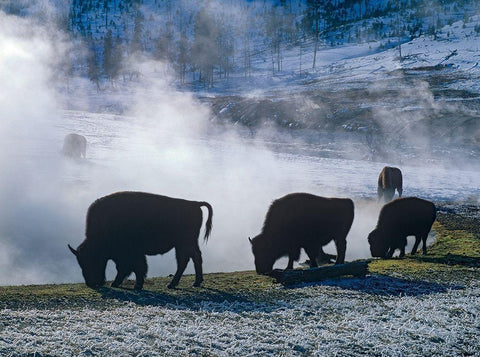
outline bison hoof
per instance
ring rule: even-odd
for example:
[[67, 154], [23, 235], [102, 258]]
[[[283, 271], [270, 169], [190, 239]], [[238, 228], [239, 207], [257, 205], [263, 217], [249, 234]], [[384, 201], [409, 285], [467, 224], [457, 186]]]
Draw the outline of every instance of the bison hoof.
[[116, 283], [112, 283], [111, 286], [111, 287], [116, 288], [118, 288], [120, 284]]
[[167, 285], [167, 288], [170, 289], [175, 289], [176, 285], [175, 285], [172, 283], [171, 283]]
[[134, 288], [134, 290], [139, 291], [143, 289], [143, 286], [139, 286], [135, 285]]
[[200, 287], [202, 283], [202, 281], [195, 281], [193, 285], [193, 287]]

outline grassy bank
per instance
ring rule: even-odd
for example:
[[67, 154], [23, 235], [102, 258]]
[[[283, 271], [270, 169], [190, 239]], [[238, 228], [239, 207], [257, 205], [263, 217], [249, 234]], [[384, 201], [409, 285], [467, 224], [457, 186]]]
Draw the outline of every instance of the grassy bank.
[[[89, 289], [83, 284], [33, 285], [29, 286], [14, 286], [0, 287], [0, 307], [13, 309], [32, 308], [100, 308], [130, 301], [140, 305], [184, 304], [194, 306], [206, 302], [267, 302], [285, 298], [286, 289], [279, 288], [272, 278], [258, 275], [251, 271], [228, 273], [216, 273], [206, 274], [202, 288], [192, 288], [194, 276], [190, 275], [183, 277], [178, 289], [172, 290], [165, 288], [171, 277], [149, 278], [145, 284], [143, 292], [133, 291], [133, 281], [126, 282], [121, 290], [106, 287], [96, 290]], [[374, 260], [369, 264], [369, 271], [376, 276], [383, 276], [410, 281], [422, 281], [446, 284], [452, 283], [468, 285], [479, 281], [480, 275], [480, 230], [478, 222], [478, 208], [474, 206], [460, 206], [453, 211], [439, 212], [434, 228], [436, 239], [433, 245], [428, 248], [428, 255], [408, 256], [404, 259]]]

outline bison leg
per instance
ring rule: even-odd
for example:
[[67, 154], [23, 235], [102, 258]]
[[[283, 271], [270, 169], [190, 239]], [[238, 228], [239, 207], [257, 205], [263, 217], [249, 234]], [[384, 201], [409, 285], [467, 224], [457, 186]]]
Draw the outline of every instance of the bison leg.
[[324, 252], [322, 247], [320, 247], [319, 252], [316, 260], [318, 265], [319, 264], [326, 263], [331, 263], [333, 259], [334, 260], [336, 259], [336, 255], [329, 254]]
[[427, 254], [427, 250], [426, 243], [428, 235], [428, 233], [424, 235], [423, 234], [422, 241], [422, 254], [425, 255]]
[[400, 248], [400, 252], [399, 257], [402, 258], [405, 256], [405, 246], [404, 246]]
[[291, 270], [293, 269], [293, 265], [294, 259], [292, 256], [289, 256], [289, 260], [287, 265], [286, 270]]
[[391, 188], [387, 189], [386, 189], [384, 193], [384, 201], [387, 202], [391, 201], [393, 198], [395, 193], [395, 189], [389, 189]]
[[[311, 268], [316, 267], [318, 267], [317, 260], [317, 254], [313, 251], [309, 249], [305, 251], [306, 252], [309, 258], [309, 263]], [[321, 250], [323, 254], [323, 250]]]
[[136, 290], [140, 290], [144, 287], [143, 286], [148, 269], [148, 265], [147, 264], [145, 255], [142, 255], [137, 258], [135, 262], [134, 268], [133, 270], [136, 276], [136, 282], [134, 288]]
[[388, 259], [392, 258], [394, 253], [395, 249], [394, 247], [389, 247], [388, 251], [385, 256], [386, 259]]
[[403, 190], [402, 187], [401, 187], [397, 188], [397, 189], [399, 197], [402, 197]]
[[171, 282], [167, 287], [171, 289], [176, 287], [178, 284], [182, 275], [185, 270], [189, 260], [189, 255], [179, 251], [177, 247], [176, 251], [177, 269], [177, 270]]
[[345, 260], [346, 248], [346, 240], [344, 236], [343, 239], [334, 239], [337, 251], [337, 255], [336, 259], [335, 264], [343, 264]]
[[199, 287], [203, 281], [202, 260], [201, 252], [198, 246], [197, 245], [194, 249], [194, 254], [193, 252], [192, 259], [194, 264], [195, 272], [195, 281], [193, 285], [195, 287]]
[[298, 261], [300, 257], [300, 247], [293, 247], [295, 248], [290, 248], [288, 255], [289, 257], [288, 266], [287, 264], [286, 270], [292, 270], [294, 261]]
[[415, 255], [419, 245], [422, 238], [422, 236], [418, 235], [416, 235], [415, 238], [415, 242], [411, 252], [411, 255]]
[[126, 277], [131, 274], [132, 270], [126, 265], [120, 262], [116, 263], [117, 274], [114, 280], [111, 285], [113, 287], [118, 288]]

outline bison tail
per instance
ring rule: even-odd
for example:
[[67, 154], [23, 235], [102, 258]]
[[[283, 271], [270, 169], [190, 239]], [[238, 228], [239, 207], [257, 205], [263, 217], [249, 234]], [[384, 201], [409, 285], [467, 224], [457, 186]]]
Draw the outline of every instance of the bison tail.
[[204, 239], [205, 243], [207, 241], [210, 234], [211, 233], [212, 225], [213, 210], [211, 205], [207, 202], [200, 202], [200, 207], [203, 206], [205, 206], [208, 210], [208, 217], [206, 223], [206, 227], [205, 232]]

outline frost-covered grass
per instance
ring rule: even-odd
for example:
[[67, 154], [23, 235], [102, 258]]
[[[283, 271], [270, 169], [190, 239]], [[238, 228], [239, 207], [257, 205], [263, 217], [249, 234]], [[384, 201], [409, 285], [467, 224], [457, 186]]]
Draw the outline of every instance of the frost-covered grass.
[[[334, 355], [370, 354], [381, 355], [455, 355], [480, 353], [478, 345], [474, 341], [478, 340], [479, 285], [458, 289], [445, 287], [442, 291], [427, 291], [427, 287], [412, 296], [399, 294], [384, 296], [344, 287], [318, 285], [283, 291], [284, 299], [272, 302], [210, 301], [199, 302], [194, 308], [185, 304], [141, 305], [130, 302], [122, 306], [102, 309], [87, 307], [76, 309], [51, 309], [1, 310], [2, 332], [0, 350], [2, 354], [20, 354], [38, 352], [42, 354], [75, 355], [189, 355], [194, 354], [217, 355], [255, 355], [259, 354], [284, 355], [307, 354]], [[395, 283], [391, 278], [386, 284]], [[284, 289], [276, 286], [274, 290]]]
[[252, 271], [229, 273], [206, 274], [203, 288], [191, 288], [193, 276], [185, 276], [177, 290], [167, 290], [168, 277], [148, 279], [143, 292], [134, 292], [130, 281], [121, 289], [103, 288], [95, 292], [82, 284], [0, 287], [0, 355], [34, 354], [41, 355], [338, 355], [479, 355], [480, 351], [477, 341], [480, 334], [480, 286], [478, 241], [480, 237], [478, 227], [470, 224], [468, 215], [440, 214], [435, 227], [437, 240], [429, 249], [429, 254], [405, 259], [375, 260], [370, 263], [371, 274], [364, 278], [342, 278], [288, 288], [273, 283], [271, 278], [257, 275]]

